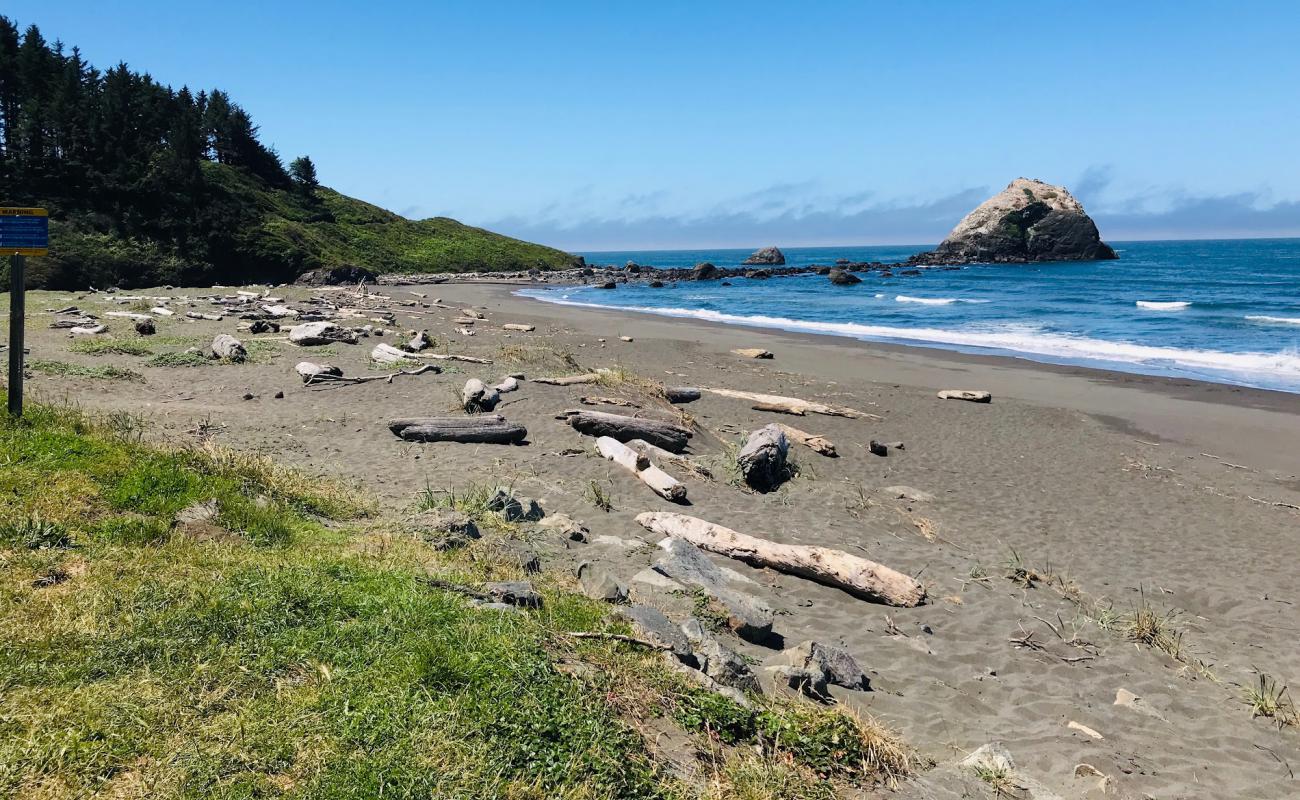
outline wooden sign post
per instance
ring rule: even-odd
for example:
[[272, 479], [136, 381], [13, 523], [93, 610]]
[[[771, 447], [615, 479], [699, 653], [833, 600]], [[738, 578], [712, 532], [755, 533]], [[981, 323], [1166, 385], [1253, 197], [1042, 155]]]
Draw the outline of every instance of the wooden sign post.
[[48, 254], [48, 212], [43, 208], [0, 208], [0, 256], [10, 255], [10, 300], [8, 380], [7, 386], [8, 412], [13, 416], [21, 416], [23, 408], [23, 395], [25, 335], [25, 257], [29, 255], [43, 256]]

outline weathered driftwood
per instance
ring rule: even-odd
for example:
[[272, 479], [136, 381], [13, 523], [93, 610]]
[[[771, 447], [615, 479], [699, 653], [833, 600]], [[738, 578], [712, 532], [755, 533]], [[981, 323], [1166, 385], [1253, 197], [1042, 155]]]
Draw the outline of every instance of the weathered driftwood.
[[583, 396], [578, 401], [585, 405], [608, 405], [638, 409], [642, 407], [640, 404], [626, 399], [603, 396]]
[[393, 363], [404, 359], [417, 360], [446, 360], [489, 365], [493, 362], [489, 359], [449, 354], [415, 353], [406, 352], [385, 343], [379, 343], [371, 352], [371, 359], [379, 363]]
[[608, 436], [622, 442], [634, 439], [642, 439], [674, 453], [684, 450], [692, 434], [689, 430], [670, 423], [652, 419], [629, 417], [603, 412], [573, 409], [564, 412], [571, 426], [582, 433], [593, 436]]
[[472, 416], [412, 418], [390, 420], [389, 427], [394, 434], [408, 441], [511, 444], [523, 441], [528, 434], [524, 425], [510, 422], [500, 415], [478, 415]]
[[324, 345], [340, 342], [355, 344], [357, 340], [356, 334], [349, 329], [328, 321], [314, 321], [294, 326], [289, 329], [289, 341], [300, 346], [311, 346]]
[[211, 314], [191, 311], [186, 313], [186, 318], [209, 321], [221, 321], [224, 316], [217, 314]]
[[778, 425], [787, 438], [804, 445], [822, 455], [834, 458], [837, 454], [834, 444], [824, 437], [819, 435], [809, 433], [787, 425], [778, 423]]
[[424, 364], [414, 369], [403, 370], [382, 374], [363, 376], [352, 376], [348, 377], [323, 374], [305, 378], [304, 383], [308, 385], [344, 385], [359, 384], [377, 381], [383, 381], [391, 384], [396, 376], [414, 376], [424, 374], [428, 372], [438, 373], [442, 371], [437, 365]]
[[683, 468], [700, 477], [712, 479], [712, 473], [705, 467], [685, 455], [675, 454], [640, 439], [632, 439], [625, 443], [646, 459], [657, 460], [662, 463], [670, 463]]
[[503, 330], [519, 332], [531, 332], [535, 330], [535, 326], [529, 324], [507, 323], [502, 326]]
[[565, 386], [583, 384], [588, 384], [598, 382], [602, 376], [600, 372], [594, 372], [578, 375], [534, 378], [530, 379], [532, 382], [550, 385]]
[[461, 312], [463, 316], [479, 320], [485, 319], [485, 316], [480, 312], [471, 308], [462, 308]]
[[432, 342], [429, 337], [428, 332], [424, 330], [420, 330], [414, 334], [408, 342], [402, 348], [409, 352], [420, 352], [432, 347]]
[[740, 348], [730, 351], [734, 354], [745, 358], [756, 359], [770, 359], [774, 358], [774, 354], [767, 350], [760, 348]]
[[502, 394], [517, 391], [519, 388], [519, 380], [512, 376], [509, 376], [502, 380], [500, 383], [493, 387], [497, 392]]
[[480, 379], [472, 378], [467, 381], [462, 390], [462, 403], [464, 410], [468, 413], [475, 414], [492, 411], [500, 401], [499, 393], [496, 389], [487, 387]]
[[233, 336], [225, 333], [216, 335], [210, 346], [211, 357], [236, 362], [243, 362], [247, 356], [247, 352], [243, 344]]
[[295, 372], [303, 378], [304, 383], [310, 383], [314, 379], [319, 377], [330, 378], [342, 378], [343, 374], [342, 369], [336, 366], [319, 364], [304, 361], [299, 363], [295, 366]]
[[992, 398], [991, 392], [983, 390], [940, 390], [937, 395], [940, 399], [955, 399], [978, 403], [990, 403]]
[[630, 471], [661, 497], [676, 502], [684, 502], [687, 492], [686, 486], [651, 463], [648, 458], [627, 445], [607, 436], [602, 436], [596, 440], [596, 448], [601, 455]]
[[671, 512], [645, 512], [637, 516], [636, 521], [650, 531], [685, 540], [702, 548], [758, 566], [800, 576], [841, 589], [860, 597], [897, 606], [913, 607], [924, 601], [925, 591], [921, 584], [909, 576], [878, 563], [831, 548], [801, 545], [784, 545], [741, 533], [697, 518]]
[[752, 410], [787, 414], [799, 416], [806, 416], [806, 408], [799, 406], [791, 406], [787, 404], [778, 404], [774, 403], [758, 402], [751, 406]]
[[803, 415], [808, 412], [826, 415], [853, 418], [882, 419], [881, 417], [845, 407], [831, 406], [817, 402], [788, 397], [720, 388], [701, 387], [700, 391], [720, 396], [749, 401], [784, 410], [788, 413]]
[[702, 392], [698, 389], [690, 387], [666, 387], [664, 391], [664, 395], [668, 402], [676, 404], [681, 404], [693, 402], [700, 399]]
[[770, 424], [751, 433], [737, 456], [736, 462], [742, 476], [747, 485], [761, 492], [771, 491], [781, 484], [787, 477], [786, 461], [788, 453], [788, 442], [781, 428], [774, 424]]

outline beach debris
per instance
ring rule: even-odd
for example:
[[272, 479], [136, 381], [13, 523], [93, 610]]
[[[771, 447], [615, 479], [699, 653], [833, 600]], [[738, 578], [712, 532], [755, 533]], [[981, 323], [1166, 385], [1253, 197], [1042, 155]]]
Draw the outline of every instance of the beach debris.
[[272, 319], [289, 318], [297, 317], [300, 313], [293, 309], [283, 305], [263, 305], [260, 310]]
[[588, 541], [589, 531], [584, 525], [573, 519], [568, 514], [558, 513], [545, 516], [538, 524], [539, 528], [558, 533], [571, 541], [584, 543]]
[[497, 392], [502, 394], [517, 391], [519, 388], [519, 380], [513, 376], [509, 376], [493, 387]]
[[673, 502], [685, 502], [687, 494], [686, 486], [661, 469], [653, 465], [648, 458], [622, 442], [608, 436], [602, 436], [596, 439], [596, 449], [605, 458], [623, 467], [632, 473], [658, 495]]
[[517, 497], [510, 487], [498, 486], [487, 503], [487, 509], [499, 514], [506, 522], [535, 521], [542, 520], [545, 516], [545, 512], [536, 500], [524, 497]]
[[868, 451], [874, 455], [882, 457], [887, 457], [890, 449], [888, 445], [873, 439], [868, 442]]
[[622, 335], [618, 337], [621, 342], [630, 343], [634, 341], [633, 337], [625, 335]]
[[466, 546], [473, 540], [479, 539], [481, 534], [477, 526], [470, 517], [462, 512], [445, 508], [437, 508], [424, 511], [406, 520], [405, 525], [437, 550], [444, 551]]
[[527, 430], [524, 425], [510, 422], [500, 415], [478, 415], [467, 417], [431, 417], [398, 419], [390, 421], [388, 426], [394, 434], [407, 441], [509, 444], [520, 443], [527, 437]]
[[482, 313], [472, 308], [462, 308], [460, 311], [463, 316], [469, 318], [477, 320], [482, 320], [486, 318]]
[[496, 602], [503, 603], [513, 606], [532, 608], [540, 608], [543, 602], [541, 594], [535, 590], [532, 583], [528, 581], [500, 581], [484, 583], [484, 591]]
[[357, 340], [356, 333], [331, 321], [317, 321], [304, 323], [289, 328], [289, 341], [300, 346], [312, 346], [325, 345], [340, 342], [355, 344]]
[[602, 377], [601, 372], [594, 372], [577, 375], [554, 377], [533, 378], [531, 382], [549, 385], [565, 386], [594, 383], [598, 382]]
[[1103, 735], [1094, 729], [1071, 719], [1067, 725], [1069, 729], [1078, 731], [1094, 739], [1100, 740], [1105, 739]]
[[247, 352], [243, 344], [236, 338], [228, 334], [223, 333], [217, 335], [213, 340], [210, 346], [211, 357], [234, 362], [243, 362], [247, 357]]
[[792, 440], [809, 448], [821, 455], [833, 458], [838, 457], [834, 444], [821, 435], [811, 434], [784, 424], [778, 423], [777, 427], [784, 433], [787, 439]]
[[535, 330], [535, 326], [530, 324], [507, 323], [502, 326], [503, 330], [518, 332], [531, 332]]
[[459, 325], [465, 325], [472, 326], [480, 319], [472, 317], [461, 317], [453, 318], [452, 322]]
[[607, 436], [624, 443], [632, 439], [641, 439], [675, 453], [679, 453], [685, 449], [692, 434], [690, 430], [671, 423], [647, 418], [628, 417], [605, 412], [571, 409], [563, 412], [561, 417], [566, 418], [571, 426], [581, 433], [596, 437]]
[[373, 348], [370, 355], [371, 360], [381, 364], [390, 364], [405, 360], [419, 360], [423, 359], [455, 361], [469, 363], [489, 365], [493, 362], [489, 359], [450, 354], [414, 353], [404, 351], [385, 343], [380, 343]]
[[669, 403], [678, 404], [684, 404], [693, 402], [699, 400], [701, 396], [701, 390], [691, 387], [665, 387], [664, 392], [664, 397]]
[[770, 351], [760, 348], [740, 348], [731, 350], [731, 353], [745, 358], [754, 359], [770, 359], [774, 358], [774, 354]]
[[408, 342], [401, 347], [408, 352], [417, 353], [434, 346], [428, 334], [427, 330], [420, 330], [414, 334]]
[[658, 609], [642, 605], [632, 605], [619, 608], [617, 614], [627, 621], [635, 634], [658, 648], [670, 651], [680, 660], [685, 660], [693, 666], [697, 663], [692, 654], [690, 643], [685, 634]]
[[1118, 688], [1114, 705], [1126, 707], [1145, 715], [1163, 721], [1168, 721], [1165, 717], [1152, 707], [1141, 697], [1124, 688]]
[[700, 387], [699, 391], [720, 396], [750, 401], [764, 405], [764, 410], [777, 410], [787, 413], [802, 416], [809, 412], [830, 416], [870, 419], [880, 421], [882, 417], [848, 408], [831, 406], [817, 402], [782, 396], [720, 388]]
[[135, 321], [146, 320], [153, 320], [149, 315], [131, 312], [115, 312], [111, 311], [104, 314], [108, 317], [123, 318]]
[[811, 671], [819, 671], [825, 675], [824, 682], [854, 690], [870, 690], [870, 683], [868, 677], [853, 657], [844, 649], [810, 640], [806, 640], [799, 644], [781, 651], [768, 663], [780, 663]]
[[278, 323], [272, 322], [265, 320], [255, 320], [248, 324], [248, 329], [250, 333], [257, 334], [272, 332], [279, 333], [280, 327]]
[[472, 378], [467, 381], [462, 390], [462, 405], [466, 413], [474, 414], [493, 411], [500, 400], [499, 392], [493, 388], [488, 388], [480, 379]]
[[771, 636], [773, 621], [773, 610], [760, 600], [732, 587], [739, 575], [733, 571], [725, 571], [717, 566], [696, 546], [681, 539], [670, 537], [660, 542], [659, 547], [664, 551], [651, 566], [655, 571], [683, 585], [696, 588], [709, 598], [712, 605], [725, 620], [726, 626], [744, 639], [761, 644]]
[[167, 308], [161, 306], [157, 306], [150, 309], [151, 313], [160, 316], [174, 316], [175, 312]]
[[220, 321], [223, 319], [223, 315], [206, 313], [200, 312], [190, 311], [185, 314], [187, 318], [206, 321]]
[[925, 591], [920, 583], [907, 575], [870, 560], [826, 547], [781, 544], [738, 532], [704, 520], [672, 512], [643, 512], [635, 520], [648, 530], [687, 541], [709, 551], [732, 557], [758, 567], [766, 567], [845, 590], [855, 596], [896, 606], [913, 607], [925, 601]]
[[91, 325], [80, 325], [69, 328], [69, 335], [99, 335], [107, 332], [106, 326], [99, 324]]
[[760, 492], [768, 492], [778, 487], [788, 476], [786, 461], [789, 447], [785, 434], [778, 425], [770, 424], [751, 433], [736, 457], [737, 466], [746, 484]]
[[946, 400], [954, 399], [977, 403], [990, 403], [992, 398], [991, 392], [982, 390], [968, 390], [949, 389], [942, 390], [937, 393], [938, 398]]
[[608, 405], [631, 408], [642, 408], [641, 404], [626, 399], [603, 396], [584, 396], [579, 398], [579, 402], [585, 405]]
[[622, 603], [627, 601], [628, 589], [604, 569], [589, 562], [585, 561], [577, 566], [576, 575], [582, 588], [583, 593], [590, 598], [612, 603]]
[[146, 318], [134, 321], [134, 329], [139, 335], [146, 336], [152, 335], [156, 333], [156, 327], [154, 319], [150, 318]]
[[304, 383], [310, 383], [314, 379], [319, 377], [334, 378], [339, 378], [343, 377], [343, 370], [337, 366], [318, 364], [311, 362], [304, 361], [298, 363], [295, 367], [295, 372], [302, 378]]
[[905, 485], [896, 485], [881, 488], [879, 491], [895, 499], [905, 500], [911, 502], [932, 502], [937, 498], [933, 494]]

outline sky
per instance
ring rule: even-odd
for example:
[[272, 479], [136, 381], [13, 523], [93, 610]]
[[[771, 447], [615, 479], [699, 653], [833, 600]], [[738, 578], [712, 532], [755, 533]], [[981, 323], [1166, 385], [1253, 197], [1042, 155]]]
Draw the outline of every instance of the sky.
[[0, 11], [72, 46], [102, 69], [123, 60], [167, 85], [226, 89], [260, 124], [262, 138], [287, 159], [309, 153], [327, 185], [414, 218], [442, 215], [574, 251], [937, 242], [969, 209], [1019, 175], [1065, 185], [1083, 202], [1109, 240], [1300, 236], [1300, 2], [1097, 1], [1084, 3], [932, 2], [532, 2], [223, 2], [22, 0]]

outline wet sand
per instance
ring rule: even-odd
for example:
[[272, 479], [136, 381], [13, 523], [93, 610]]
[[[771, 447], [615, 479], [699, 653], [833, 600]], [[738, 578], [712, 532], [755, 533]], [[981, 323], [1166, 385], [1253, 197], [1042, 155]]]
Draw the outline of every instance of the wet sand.
[[[158, 436], [189, 441], [204, 435], [228, 446], [263, 451], [313, 472], [354, 479], [399, 509], [421, 490], [503, 483], [583, 522], [592, 532], [586, 545], [537, 534], [527, 542], [550, 568], [569, 569], [582, 560], [599, 563], [631, 587], [636, 598], [681, 614], [683, 599], [632, 579], [655, 558], [654, 538], [633, 521], [641, 510], [677, 510], [775, 541], [826, 545], [871, 558], [921, 579], [931, 600], [915, 610], [883, 607], [801, 579], [731, 563], [777, 611], [776, 631], [787, 645], [810, 639], [842, 645], [869, 671], [873, 692], [835, 692], [841, 701], [885, 719], [937, 764], [897, 797], [985, 797], [989, 790], [954, 762], [987, 742], [1003, 741], [1023, 772], [1065, 797], [1294, 797], [1300, 790], [1289, 765], [1300, 764], [1300, 734], [1254, 718], [1241, 697], [1260, 669], [1282, 682], [1300, 678], [1299, 512], [1275, 503], [1300, 505], [1300, 397], [1287, 394], [628, 313], [553, 305], [514, 296], [506, 285], [444, 285], [377, 288], [402, 301], [439, 297], [454, 309], [393, 307], [400, 328], [427, 328], [441, 351], [491, 358], [497, 363], [355, 386], [304, 387], [292, 371], [299, 360], [328, 361], [353, 374], [367, 373], [374, 339], [332, 346], [328, 357], [268, 335], [273, 352], [260, 363], [182, 368], [145, 367], [141, 357], [72, 355], [66, 332], [48, 330], [45, 309], [73, 303], [102, 312], [110, 298], [42, 292], [29, 297], [31, 358], [131, 368], [146, 376], [143, 384], [34, 374], [30, 394], [145, 415]], [[592, 442], [554, 417], [586, 395], [617, 396], [644, 406], [637, 413], [668, 418], [676, 413], [635, 385], [557, 387], [524, 381], [498, 411], [530, 429], [527, 446], [410, 444], [393, 437], [384, 423], [394, 417], [452, 413], [465, 379], [564, 374], [610, 366], [671, 385], [723, 387], [798, 397], [858, 409], [884, 418], [795, 417], [753, 410], [748, 402], [709, 395], [683, 408], [698, 426], [690, 450], [718, 479], [675, 473], [688, 485], [691, 506], [679, 509], [592, 452]], [[725, 448], [770, 421], [827, 436], [839, 450], [835, 460], [792, 445], [801, 474], [776, 492], [758, 495], [726, 482]], [[1149, 605], [1183, 634], [1179, 659], [1097, 625], [1099, 606], [1121, 615]], [[159, 335], [211, 336], [235, 330], [236, 320], [188, 321], [177, 317], [159, 319]], [[987, 389], [995, 396], [990, 405], [938, 400], [942, 388]], [[470, 305], [487, 317], [465, 338], [451, 320]], [[611, 493], [613, 511], [598, 511], [586, 497], [592, 480]], [[1028, 586], [1006, 578], [1016, 560], [1045, 579]], [[1142, 696], [1147, 713], [1113, 703], [1120, 688]], [[871, 439], [906, 444], [883, 459], [866, 450]], [[1082, 762], [1111, 778], [1105, 795], [1094, 777], [1073, 777]], [[748, 360], [730, 353], [741, 346], [769, 349], [773, 360]], [[903, 485], [934, 496], [910, 502], [883, 488]], [[736, 648], [761, 663], [774, 649], [735, 641]], [[276, 289], [289, 305], [320, 290]], [[195, 295], [209, 290], [146, 290], [143, 295]], [[534, 324], [532, 333], [503, 332], [503, 323]], [[1096, 730], [1101, 740], [1067, 726], [1071, 720]]]

